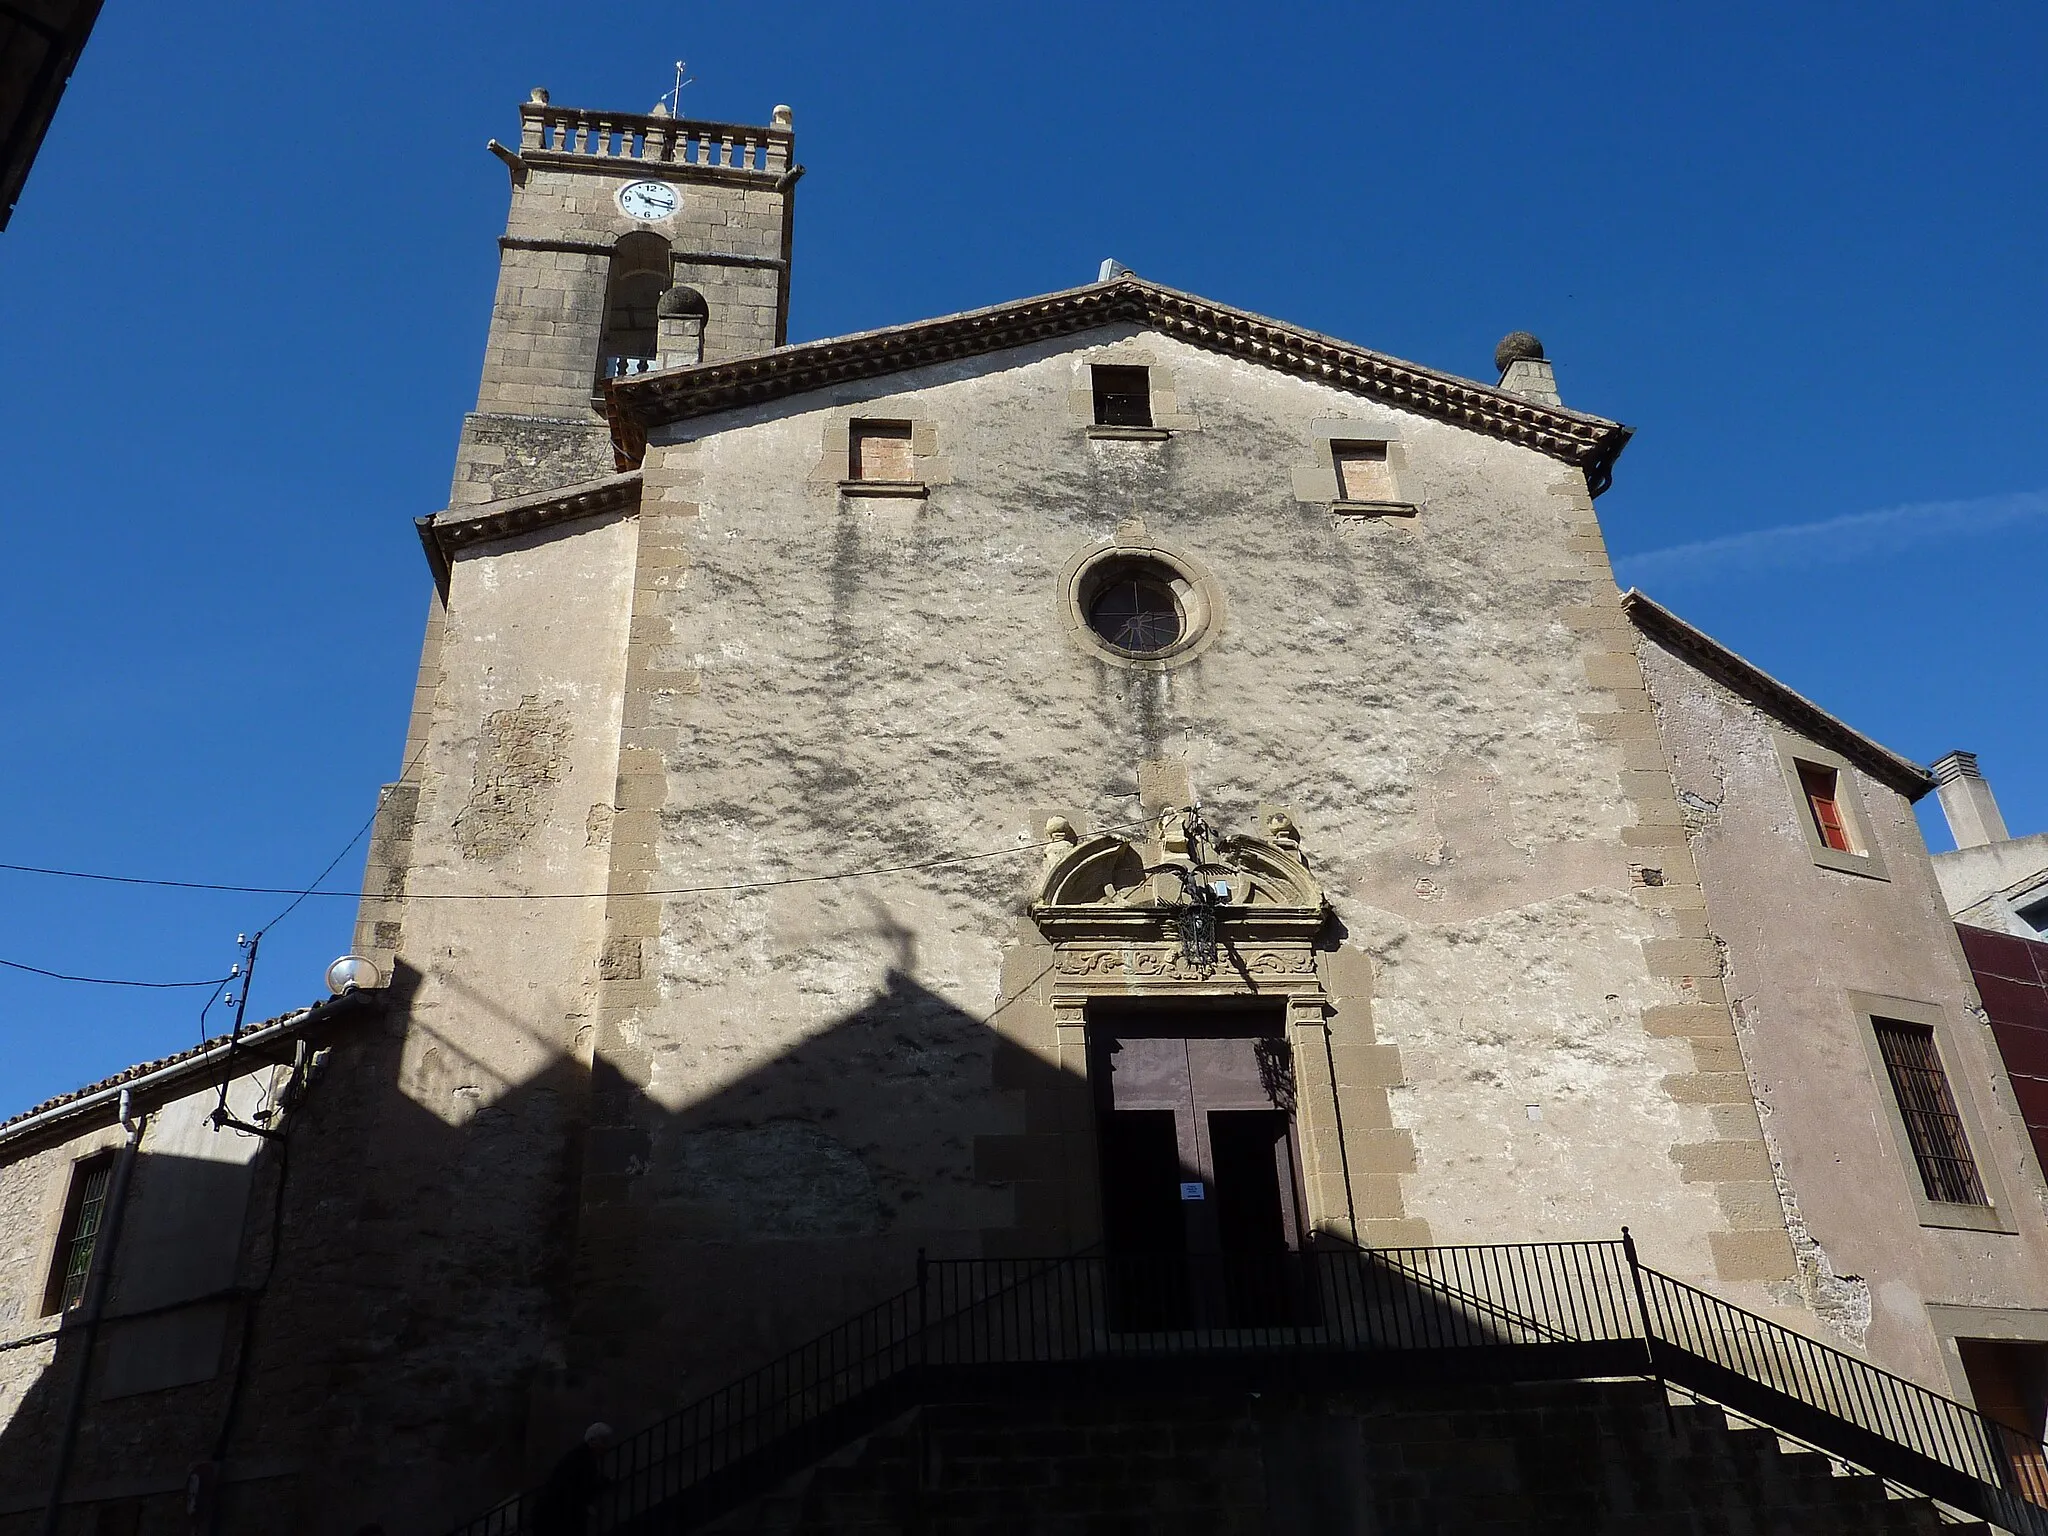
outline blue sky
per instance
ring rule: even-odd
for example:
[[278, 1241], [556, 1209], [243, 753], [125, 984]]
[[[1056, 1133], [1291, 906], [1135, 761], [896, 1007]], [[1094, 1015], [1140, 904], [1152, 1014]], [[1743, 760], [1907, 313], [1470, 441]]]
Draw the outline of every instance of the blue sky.
[[[361, 825], [397, 763], [429, 583], [410, 520], [444, 504], [459, 416], [473, 401], [507, 185], [483, 141], [516, 133], [516, 103], [537, 83], [564, 104], [647, 109], [687, 57], [686, 113], [755, 123], [790, 102], [808, 175], [799, 194], [793, 339], [853, 330], [1079, 284], [1110, 254], [1150, 277], [1476, 378], [1509, 328], [1544, 337], [1567, 401], [1639, 429], [1600, 508], [1620, 573], [1828, 707], [1922, 762], [1956, 745], [1978, 750], [2016, 832], [2048, 828], [2037, 630], [2048, 534], [2043, 86], [2048, 10], [2030, 6], [1311, 5], [1128, 7], [534, 5], [150, 6], [109, 0], [11, 226], [0, 238], [0, 438], [9, 556], [0, 632], [13, 666], [0, 778], [0, 858], [17, 863], [288, 887], [312, 879]], [[149, 980], [218, 976], [281, 899], [117, 888], [0, 872], [0, 957], [60, 970]], [[199, 1038], [199, 994], [78, 987], [0, 972], [0, 1113]], [[267, 935], [253, 1018], [309, 1001], [350, 935], [351, 903], [310, 900]]]

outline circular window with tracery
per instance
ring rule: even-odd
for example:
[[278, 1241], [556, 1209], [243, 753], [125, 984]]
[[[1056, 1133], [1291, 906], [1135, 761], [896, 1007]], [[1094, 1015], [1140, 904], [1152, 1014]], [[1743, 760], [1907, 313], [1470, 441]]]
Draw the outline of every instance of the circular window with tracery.
[[1068, 565], [1066, 584], [1069, 618], [1078, 632], [1109, 658], [1140, 666], [1185, 659], [1204, 646], [1211, 636], [1218, 613], [1213, 579], [1184, 557], [1152, 547], [1123, 547], [1091, 550]]
[[1111, 646], [1137, 656], [1154, 657], [1172, 648], [1182, 637], [1186, 627], [1182, 607], [1169, 582], [1142, 570], [1119, 571], [1101, 585], [1088, 610], [1090, 628]]

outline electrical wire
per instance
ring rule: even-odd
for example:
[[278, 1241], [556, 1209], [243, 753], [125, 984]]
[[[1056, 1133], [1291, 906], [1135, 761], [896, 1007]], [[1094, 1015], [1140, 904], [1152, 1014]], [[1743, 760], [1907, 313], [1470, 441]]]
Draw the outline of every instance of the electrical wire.
[[191, 981], [155, 981], [118, 979], [68, 974], [0, 958], [0, 967], [33, 974], [60, 981], [107, 986], [153, 989], [185, 989], [205, 987], [219, 989], [232, 977], [214, 978]]
[[[1001, 848], [892, 865], [719, 884], [688, 886], [637, 891], [633, 895], [670, 896], [712, 894], [872, 877], [975, 862], [1046, 848], [1066, 839], [1048, 839]], [[286, 912], [306, 898], [384, 899], [388, 893], [251, 886], [120, 876], [0, 862], [0, 870], [131, 885], [250, 894], [287, 895], [297, 898]], [[618, 893], [610, 891], [577, 892], [405, 893], [389, 898], [406, 902], [437, 901], [542, 901], [603, 899]], [[1134, 829], [1149, 825], [1149, 819], [1100, 826], [1088, 835]]]
[[[164, 990], [210, 988], [212, 992], [199, 1014], [200, 1043], [206, 1043], [205, 1023], [210, 1010], [220, 998], [225, 988], [243, 973], [239, 964], [224, 977], [192, 981], [142, 981], [73, 975], [0, 958], [0, 967], [71, 983]], [[388, 789], [379, 793], [376, 808], [310, 885], [303, 890], [274, 892], [293, 895], [295, 899], [258, 931], [257, 938], [293, 912], [308, 896], [351, 893], [317, 893], [317, 887], [361, 840], [374, 823], [385, 802]], [[424, 744], [401, 771], [401, 782], [425, 751]], [[75, 876], [79, 878], [119, 879], [119, 883], [146, 884], [177, 884], [173, 882], [143, 882], [110, 877]], [[242, 1003], [246, 1007], [247, 981], [253, 978], [245, 976]], [[241, 1021], [238, 1011], [236, 1033]], [[53, 874], [59, 871], [37, 871]]]
[[[1067, 839], [1047, 839], [996, 849], [885, 866], [712, 885], [665, 888], [632, 893], [653, 896], [676, 896], [739, 892], [812, 883], [823, 883], [962, 865], [1046, 848]], [[330, 862], [310, 888], [272, 888], [147, 879], [0, 863], [0, 869], [80, 879], [146, 886], [291, 896], [295, 899], [255, 935], [259, 938], [309, 897], [363, 899], [372, 893], [353, 891], [320, 891], [314, 888], [341, 862], [374, 822], [374, 814]], [[0, 966], [67, 982], [154, 989], [212, 988], [214, 992], [200, 1014], [201, 1039], [205, 1041], [204, 1020], [224, 987], [237, 978], [238, 970], [222, 978], [173, 982], [127, 980], [71, 975], [2, 959]], [[404, 901], [450, 900], [455, 901], [581, 900], [609, 898], [611, 891], [564, 893], [450, 893], [406, 894], [392, 899]], [[1088, 835], [1135, 829], [1149, 825], [1149, 819], [1107, 824]], [[244, 976], [244, 1005], [251, 976]]]
[[[374, 809], [350, 839], [306, 889], [297, 893], [292, 902], [258, 930], [258, 936], [276, 926], [310, 896], [316, 893], [318, 887], [367, 834], [384, 807], [391, 786], [386, 786], [379, 791]], [[425, 754], [427, 743], [423, 741], [412, 757], [401, 769], [399, 782], [403, 783]]]
[[211, 1009], [220, 999], [227, 985], [234, 979], [234, 975], [240, 970], [238, 966], [235, 971], [216, 986], [201, 1010], [198, 1025], [199, 1041], [202, 1046], [209, 1043], [209, 1038], [206, 1032], [206, 1021]]

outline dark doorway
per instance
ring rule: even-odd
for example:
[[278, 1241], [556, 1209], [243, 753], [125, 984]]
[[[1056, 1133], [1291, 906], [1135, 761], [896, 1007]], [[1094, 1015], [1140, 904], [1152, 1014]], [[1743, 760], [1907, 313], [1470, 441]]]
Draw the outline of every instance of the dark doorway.
[[1292, 1073], [1279, 1010], [1200, 1010], [1183, 1007], [1107, 1008], [1091, 1018], [1091, 1069], [1099, 1115], [1105, 1244], [1113, 1272], [1117, 1316], [1125, 1327], [1260, 1326], [1304, 1321], [1296, 1253], [1301, 1245], [1299, 1178], [1292, 1122]]
[[1112, 1265], [1113, 1309], [1124, 1326], [1152, 1329], [1185, 1326], [1191, 1317], [1185, 1265], [1180, 1261], [1187, 1248], [1180, 1187], [1183, 1177], [1174, 1113], [1168, 1110], [1121, 1110], [1102, 1115], [1101, 1152], [1105, 1245]]
[[1278, 1110], [1211, 1111], [1208, 1116], [1215, 1189], [1214, 1205], [1228, 1317], [1244, 1325], [1282, 1323], [1292, 1320], [1290, 1242], [1291, 1148], [1289, 1116]]
[[2013, 1490], [2036, 1505], [2048, 1506], [2048, 1457], [2043, 1451], [2044, 1429], [2048, 1429], [2048, 1346], [2038, 1342], [1958, 1339], [1957, 1344], [1977, 1408], [1998, 1425]]

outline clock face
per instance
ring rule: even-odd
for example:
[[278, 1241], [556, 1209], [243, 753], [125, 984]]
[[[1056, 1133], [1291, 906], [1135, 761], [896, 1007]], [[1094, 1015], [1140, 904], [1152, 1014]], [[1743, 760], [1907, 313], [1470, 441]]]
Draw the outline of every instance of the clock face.
[[675, 188], [659, 181], [635, 181], [620, 189], [616, 200], [622, 211], [632, 218], [651, 221], [665, 219], [676, 213], [679, 203], [679, 196]]

